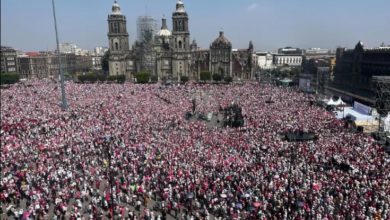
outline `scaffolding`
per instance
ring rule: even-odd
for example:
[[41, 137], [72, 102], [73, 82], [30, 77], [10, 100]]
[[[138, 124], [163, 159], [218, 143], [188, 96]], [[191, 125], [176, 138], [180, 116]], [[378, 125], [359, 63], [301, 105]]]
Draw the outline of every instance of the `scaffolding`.
[[147, 16], [139, 16], [137, 19], [137, 41], [140, 42], [148, 42], [152, 41], [158, 29], [157, 25], [157, 21], [153, 17]]
[[390, 76], [373, 76], [373, 82], [376, 87], [376, 104], [375, 106], [379, 115], [379, 132], [384, 132], [385, 124], [382, 122], [383, 118], [387, 117], [388, 114], [390, 110]]

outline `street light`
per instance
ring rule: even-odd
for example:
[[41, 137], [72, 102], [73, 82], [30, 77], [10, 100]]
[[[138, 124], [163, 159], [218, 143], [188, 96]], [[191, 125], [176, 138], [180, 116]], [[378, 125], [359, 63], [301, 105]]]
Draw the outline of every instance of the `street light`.
[[52, 0], [52, 5], [54, 21], [56, 38], [57, 49], [58, 57], [58, 66], [60, 75], [61, 89], [62, 100], [62, 104], [61, 106], [63, 110], [67, 110], [68, 106], [65, 93], [64, 77], [62, 69], [61, 61], [61, 57], [59, 45], [59, 41], [58, 34], [56, 16], [55, 9], [55, 5], [54, 0]]

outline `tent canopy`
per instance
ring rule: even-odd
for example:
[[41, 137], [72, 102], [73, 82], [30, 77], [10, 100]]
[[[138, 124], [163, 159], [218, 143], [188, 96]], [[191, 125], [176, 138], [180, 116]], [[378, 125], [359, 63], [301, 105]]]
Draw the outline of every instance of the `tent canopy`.
[[327, 99], [323, 99], [323, 102], [327, 104], [326, 105], [340, 106], [343, 105], [345, 106], [346, 104], [340, 97], [336, 100], [331, 99], [333, 98]]

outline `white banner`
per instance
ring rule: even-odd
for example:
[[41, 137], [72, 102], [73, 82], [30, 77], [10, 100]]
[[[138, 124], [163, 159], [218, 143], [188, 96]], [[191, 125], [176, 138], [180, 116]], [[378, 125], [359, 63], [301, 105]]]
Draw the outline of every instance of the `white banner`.
[[355, 110], [363, 114], [370, 115], [371, 115], [372, 108], [361, 103], [355, 101], [354, 104], [354, 110]]

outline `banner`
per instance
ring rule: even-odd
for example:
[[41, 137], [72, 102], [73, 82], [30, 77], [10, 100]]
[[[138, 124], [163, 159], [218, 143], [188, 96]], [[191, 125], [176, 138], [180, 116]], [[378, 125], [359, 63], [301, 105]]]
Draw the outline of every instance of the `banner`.
[[367, 115], [371, 115], [372, 108], [361, 103], [355, 101], [354, 104], [354, 110], [363, 114]]
[[306, 92], [311, 91], [310, 86], [310, 80], [308, 79], [300, 78], [299, 81], [299, 89]]

